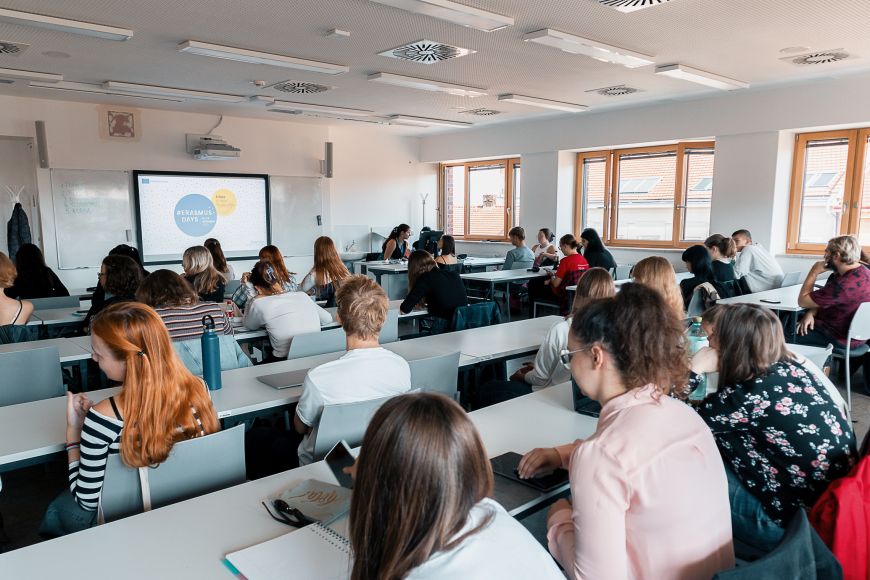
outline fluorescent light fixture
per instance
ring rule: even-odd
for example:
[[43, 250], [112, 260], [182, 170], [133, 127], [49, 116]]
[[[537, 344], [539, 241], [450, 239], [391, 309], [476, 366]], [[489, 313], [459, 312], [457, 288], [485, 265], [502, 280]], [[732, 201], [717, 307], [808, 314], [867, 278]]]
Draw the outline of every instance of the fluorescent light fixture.
[[474, 8], [448, 0], [370, 0], [377, 3], [451, 22], [463, 26], [487, 32], [491, 32], [514, 25], [514, 18]]
[[183, 98], [175, 98], [139, 95], [120, 91], [112, 91], [105, 89], [102, 85], [85, 83], [69, 82], [65, 82], [49, 83], [37, 81], [30, 81], [29, 86], [33, 88], [46, 89], [67, 92], [76, 92], [102, 95], [119, 96], [132, 98], [164, 101], [179, 102], [184, 102]]
[[381, 83], [408, 88], [428, 91], [443, 92], [456, 96], [473, 97], [486, 96], [487, 94], [484, 89], [477, 88], [442, 82], [388, 73], [379, 72], [370, 75], [367, 80]]
[[468, 127], [473, 125], [472, 123], [430, 118], [402, 115], [391, 115], [388, 117], [390, 121], [396, 124], [411, 125], [424, 127], [435, 126], [458, 127]]
[[18, 25], [37, 27], [69, 33], [110, 40], [123, 41], [127, 40], [133, 36], [134, 30], [110, 26], [25, 12], [0, 8], [0, 21]]
[[0, 68], [0, 77], [4, 78], [21, 79], [33, 81], [54, 82], [59, 82], [63, 80], [63, 75], [59, 74], [48, 73], [4, 68]]
[[600, 61], [623, 65], [628, 68], [635, 68], [653, 64], [652, 56], [566, 33], [550, 29], [544, 29], [524, 34], [523, 40], [527, 42], [533, 42], [574, 54], [581, 54]]
[[349, 67], [345, 66], [256, 51], [196, 41], [188, 40], [178, 45], [177, 50], [181, 52], [253, 64], [257, 64], [302, 70], [326, 74], [341, 74], [349, 71]]
[[243, 96], [231, 95], [176, 88], [112, 81], [108, 81], [103, 84], [104, 88], [114, 91], [121, 91], [129, 93], [163, 96], [170, 97], [177, 97], [185, 100], [189, 99], [215, 101], [231, 103], [240, 103], [248, 100], [248, 96]]
[[544, 99], [533, 97], [514, 94], [503, 94], [498, 96], [498, 100], [513, 103], [570, 112], [581, 112], [587, 110], [588, 106]]
[[679, 64], [671, 64], [656, 67], [655, 73], [723, 90], [733, 90], [746, 88], [750, 87], [748, 83]]
[[303, 112], [309, 112], [322, 113], [355, 117], [367, 117], [373, 115], [374, 111], [313, 104], [277, 100], [272, 104], [266, 106], [270, 112], [276, 112], [289, 113], [298, 111]]

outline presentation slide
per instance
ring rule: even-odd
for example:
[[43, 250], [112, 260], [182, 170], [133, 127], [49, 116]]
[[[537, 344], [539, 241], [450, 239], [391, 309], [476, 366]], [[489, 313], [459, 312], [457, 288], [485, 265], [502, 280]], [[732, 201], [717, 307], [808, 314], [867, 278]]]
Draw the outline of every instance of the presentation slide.
[[137, 171], [135, 175], [137, 198], [137, 215], [140, 249], [145, 263], [178, 262], [188, 247], [202, 244], [208, 238], [218, 239], [227, 258], [256, 258], [261, 247], [269, 243], [268, 216], [268, 196], [267, 175], [205, 174], [181, 174]]

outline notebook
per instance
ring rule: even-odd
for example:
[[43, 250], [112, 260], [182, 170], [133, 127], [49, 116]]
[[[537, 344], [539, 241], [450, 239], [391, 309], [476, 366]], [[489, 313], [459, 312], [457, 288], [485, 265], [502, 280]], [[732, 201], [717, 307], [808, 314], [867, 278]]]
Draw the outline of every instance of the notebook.
[[294, 387], [302, 386], [309, 369], [299, 369], [296, 370], [260, 376], [257, 377], [257, 380], [269, 386], [279, 390]]
[[273, 539], [227, 555], [224, 562], [231, 571], [239, 577], [249, 580], [285, 580], [291, 578], [310, 580], [346, 580], [350, 575], [350, 544], [346, 537], [347, 531], [347, 519], [346, 516], [329, 528], [318, 523], [296, 530]]
[[348, 489], [328, 483], [313, 479], [307, 479], [282, 492], [276, 499], [283, 499], [290, 507], [298, 509], [307, 517], [327, 525], [339, 519], [349, 511], [352, 491]]

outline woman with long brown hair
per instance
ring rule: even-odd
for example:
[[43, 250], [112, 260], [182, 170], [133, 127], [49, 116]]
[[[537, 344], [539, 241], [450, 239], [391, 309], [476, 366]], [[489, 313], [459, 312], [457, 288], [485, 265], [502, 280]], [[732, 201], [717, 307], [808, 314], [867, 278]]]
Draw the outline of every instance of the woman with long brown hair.
[[207, 238], [203, 245], [208, 249], [212, 256], [215, 269], [224, 276], [226, 281], [234, 280], [236, 279], [234, 270], [231, 264], [229, 264], [223, 252], [220, 242], [215, 238]]
[[[285, 264], [284, 256], [278, 247], [271, 245], [267, 245], [260, 249], [259, 254], [259, 261], [269, 262], [273, 267], [273, 272], [281, 287], [284, 292], [294, 292], [298, 290], [298, 285], [295, 278], [295, 273], [289, 272]], [[233, 302], [240, 312], [244, 311], [249, 300], [257, 296], [259, 291], [250, 283], [251, 272], [244, 272], [241, 277], [241, 283], [238, 289], [234, 293], [232, 297]]]
[[555, 580], [564, 577], [533, 537], [497, 503], [492, 500], [493, 476], [484, 445], [472, 422], [458, 404], [442, 395], [427, 393], [396, 396], [380, 407], [367, 428], [356, 467], [354, 491], [351, 502], [349, 537], [355, 556], [351, 576], [352, 580], [425, 579], [460, 578], [467, 580], [514, 578], [534, 578], [538, 580]]
[[659, 292], [677, 319], [683, 320], [686, 316], [682, 294], [679, 286], [676, 280], [675, 271], [672, 264], [666, 259], [660, 256], [650, 256], [639, 261], [632, 269], [631, 274], [634, 282], [642, 284]]
[[408, 313], [417, 306], [425, 302], [429, 315], [433, 318], [432, 333], [438, 333], [446, 331], [452, 321], [456, 308], [469, 305], [466, 290], [458, 272], [439, 268], [431, 255], [423, 250], [416, 250], [411, 255], [408, 262], [409, 291], [407, 296], [400, 306], [401, 312]]
[[69, 493], [65, 492], [48, 508], [41, 531], [51, 535], [73, 532], [94, 525], [108, 454], [119, 454], [125, 465], [132, 467], [154, 466], [166, 460], [175, 442], [206, 435], [219, 430], [219, 423], [204, 382], [190, 373], [177, 357], [163, 322], [150, 307], [133, 302], [110, 305], [94, 319], [92, 327], [93, 359], [110, 380], [119, 382], [123, 385], [117, 395], [93, 404], [85, 394], [67, 395], [67, 454], [69, 465]]
[[186, 249], [181, 260], [186, 280], [192, 284], [202, 302], [212, 302], [223, 303], [226, 281], [224, 277], [214, 266], [212, 256], [208, 249], [203, 246], [194, 246]]
[[[690, 407], [668, 395], [675, 386], [686, 385], [689, 370], [682, 325], [677, 321], [659, 293], [643, 285], [628, 283], [614, 297], [590, 303], [573, 317], [567, 348], [561, 358], [585, 394], [603, 405], [595, 432], [585, 440], [555, 448], [534, 450], [522, 458], [518, 468], [519, 477], [532, 477], [561, 466], [569, 470], [573, 502], [559, 500], [551, 507], [548, 519], [549, 549], [571, 578], [708, 578], [734, 565], [727, 478], [712, 434]], [[687, 500], [686, 486], [691, 485], [691, 500]]]
[[326, 236], [321, 236], [314, 242], [314, 265], [310, 271], [303, 280], [301, 286], [302, 290], [314, 296], [318, 300], [327, 300], [327, 307], [335, 306], [335, 293], [342, 280], [350, 276], [350, 273], [341, 259], [332, 239]]

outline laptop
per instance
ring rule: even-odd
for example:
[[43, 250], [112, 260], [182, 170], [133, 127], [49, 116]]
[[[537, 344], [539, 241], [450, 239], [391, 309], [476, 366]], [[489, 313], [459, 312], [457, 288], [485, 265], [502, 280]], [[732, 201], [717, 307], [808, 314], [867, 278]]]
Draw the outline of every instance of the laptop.
[[572, 386], [573, 403], [575, 411], [581, 414], [597, 418], [600, 414], [601, 408], [602, 408], [600, 403], [584, 395], [575, 381], [572, 376], [571, 382]]
[[296, 370], [255, 377], [259, 381], [278, 390], [289, 388], [302, 386], [309, 369], [300, 369]]

